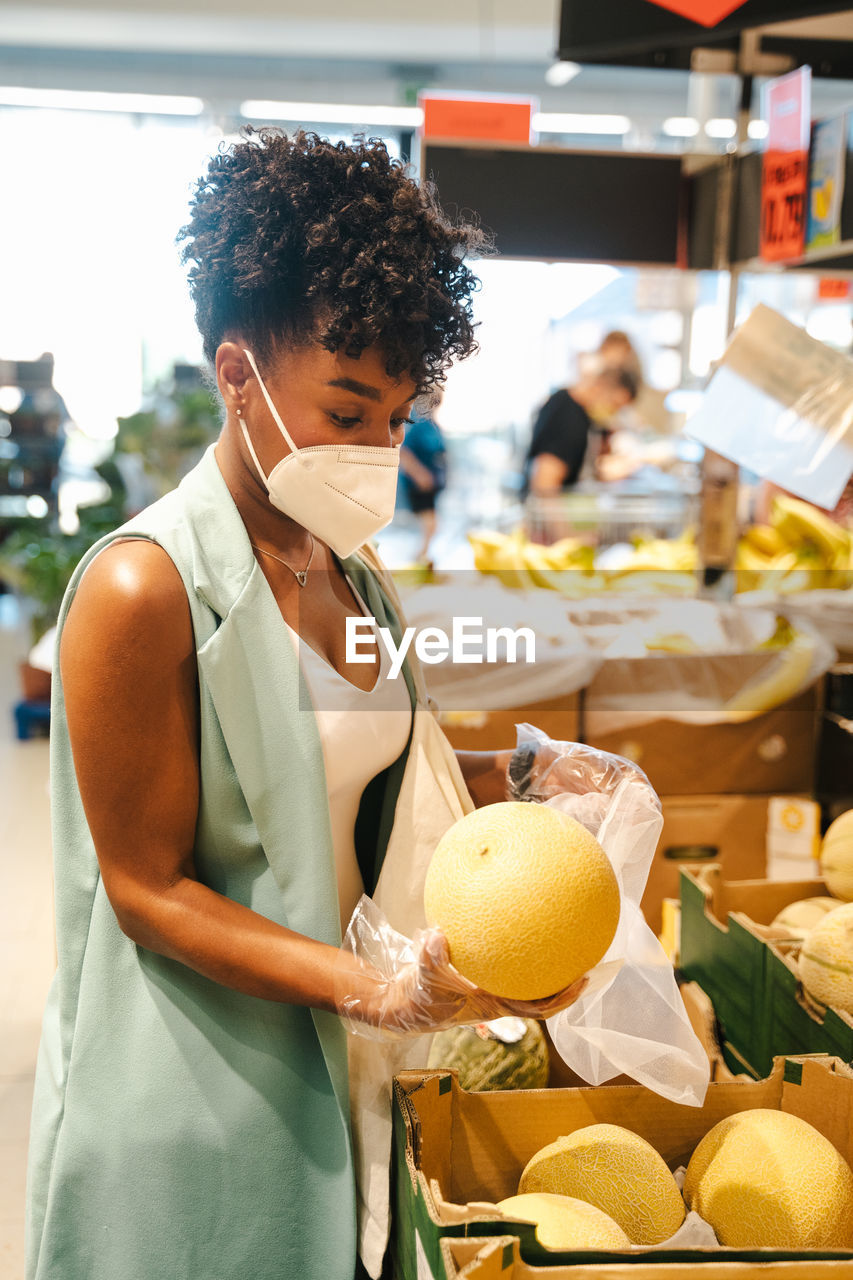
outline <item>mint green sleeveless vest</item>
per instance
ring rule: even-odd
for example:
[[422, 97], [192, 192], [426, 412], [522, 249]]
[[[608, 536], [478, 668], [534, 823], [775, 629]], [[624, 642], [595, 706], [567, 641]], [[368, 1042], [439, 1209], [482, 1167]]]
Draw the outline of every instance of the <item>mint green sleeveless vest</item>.
[[[75, 777], [57, 663], [52, 710], [51, 779], [59, 967], [48, 1000], [37, 1067], [28, 1175], [27, 1280], [352, 1280], [356, 1251], [355, 1194], [349, 1114], [346, 1032], [335, 1016], [241, 995], [137, 945], [122, 933], [103, 888]], [[196, 873], [210, 887], [290, 929], [333, 945], [340, 942], [339, 913], [322, 752], [313, 717], [298, 713], [306, 695], [292, 644], [211, 449], [176, 490], [92, 548], [75, 573], [60, 615], [60, 630], [82, 573], [100, 549], [120, 535], [152, 538], [169, 553], [186, 586], [195, 635], [200, 690], [200, 801], [194, 849]], [[371, 819], [358, 851], [368, 892], [378, 876], [406, 754], [371, 789]], [[378, 621], [400, 633], [396, 616], [372, 572], [354, 555], [344, 564]]]

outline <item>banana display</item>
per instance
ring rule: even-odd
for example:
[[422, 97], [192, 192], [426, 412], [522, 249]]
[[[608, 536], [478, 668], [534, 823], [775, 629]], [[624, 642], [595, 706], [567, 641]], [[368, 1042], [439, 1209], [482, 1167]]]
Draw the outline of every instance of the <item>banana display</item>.
[[[512, 588], [542, 587], [555, 590], [569, 598], [583, 598], [607, 592], [690, 597], [696, 593], [699, 561], [694, 532], [691, 528], [675, 539], [634, 538], [632, 550], [618, 569], [604, 569], [597, 562], [596, 549], [580, 537], [566, 537], [547, 547], [531, 542], [521, 529], [509, 534], [492, 531], [469, 532], [476, 568]], [[774, 499], [769, 523], [749, 526], [738, 543], [735, 561], [738, 591], [765, 589], [782, 595], [817, 588], [853, 588], [853, 535], [810, 504], [782, 494]]]
[[778, 495], [773, 501], [769, 525], [753, 525], [745, 532], [738, 545], [735, 562], [739, 590], [768, 589], [781, 595], [817, 588], [844, 589], [853, 586], [853, 535], [811, 504], [786, 495]]

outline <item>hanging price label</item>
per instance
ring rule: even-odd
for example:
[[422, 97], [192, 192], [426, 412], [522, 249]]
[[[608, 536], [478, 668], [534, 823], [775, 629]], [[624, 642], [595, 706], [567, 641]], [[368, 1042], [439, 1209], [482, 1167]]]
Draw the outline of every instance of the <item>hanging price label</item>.
[[804, 250], [806, 225], [810, 123], [810, 68], [804, 68], [769, 82], [763, 91], [763, 115], [769, 127], [763, 159], [760, 240], [760, 255], [764, 260], [778, 261], [800, 257]]
[[763, 169], [761, 223], [761, 257], [768, 260], [781, 260], [799, 257], [803, 251], [805, 239], [808, 157], [808, 152], [799, 153], [765, 152]]

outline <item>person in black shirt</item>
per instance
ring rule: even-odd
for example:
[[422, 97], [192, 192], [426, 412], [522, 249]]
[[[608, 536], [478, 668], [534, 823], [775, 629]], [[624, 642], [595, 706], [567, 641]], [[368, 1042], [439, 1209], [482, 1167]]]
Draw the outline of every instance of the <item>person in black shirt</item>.
[[632, 368], [606, 367], [580, 381], [569, 389], [559, 389], [544, 404], [537, 415], [525, 466], [526, 489], [534, 495], [548, 494], [573, 486], [578, 480], [586, 462], [595, 461], [587, 456], [594, 442], [596, 456], [607, 449], [607, 425], [616, 413], [636, 399], [640, 379]]

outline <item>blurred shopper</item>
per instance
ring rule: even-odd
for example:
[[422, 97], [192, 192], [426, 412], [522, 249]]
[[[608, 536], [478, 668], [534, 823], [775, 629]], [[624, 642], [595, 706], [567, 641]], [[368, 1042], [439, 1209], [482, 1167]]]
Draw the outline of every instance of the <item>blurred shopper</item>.
[[597, 350], [593, 352], [585, 353], [579, 358], [578, 365], [583, 376], [591, 377], [607, 368], [627, 368], [636, 375], [639, 384], [642, 380], [642, 367], [639, 355], [628, 334], [621, 330], [612, 330], [605, 334]]
[[436, 502], [439, 493], [446, 487], [446, 448], [443, 435], [434, 417], [442, 398], [440, 391], [433, 399], [428, 411], [415, 414], [406, 430], [404, 442], [400, 449], [400, 483], [405, 502], [418, 519], [421, 528], [422, 540], [416, 556], [417, 563], [429, 563], [429, 548], [437, 525]]
[[639, 377], [632, 369], [616, 366], [603, 368], [581, 378], [574, 386], [556, 391], [541, 408], [536, 419], [525, 466], [526, 487], [535, 497], [551, 494], [573, 486], [580, 480], [595, 477], [598, 460], [608, 452], [612, 418], [622, 409], [635, 400], [639, 384]]
[[[60, 615], [50, 751], [59, 964], [45, 1016], [34, 1098], [28, 1189], [27, 1280], [353, 1280], [358, 1206], [372, 1274], [378, 1275], [385, 1238], [389, 1152], [374, 1149], [384, 1078], [348, 1077], [348, 1041], [339, 1013], [409, 1035], [501, 1013], [543, 1017], [576, 999], [582, 983], [550, 1000], [526, 1006], [465, 994], [436, 930], [412, 945], [413, 961], [398, 978], [384, 976], [341, 949], [341, 935], [363, 891], [373, 892], [386, 857], [406, 895], [428, 861], [415, 796], [479, 804], [507, 798], [509, 751], [453, 754], [427, 707], [416, 662], [394, 681], [386, 659], [349, 661], [346, 620], [369, 615], [402, 643], [399, 603], [367, 540], [393, 516], [399, 446], [412, 401], [441, 381], [451, 361], [474, 350], [470, 297], [475, 281], [463, 258], [480, 244], [479, 232], [447, 222], [429, 188], [418, 186], [378, 141], [332, 144], [311, 135], [265, 130], [216, 154], [198, 185], [182, 239], [204, 352], [214, 367], [225, 416], [220, 438], [177, 488], [91, 549], [76, 572]], [[360, 1084], [374, 1107], [351, 1115], [349, 1086]]]

